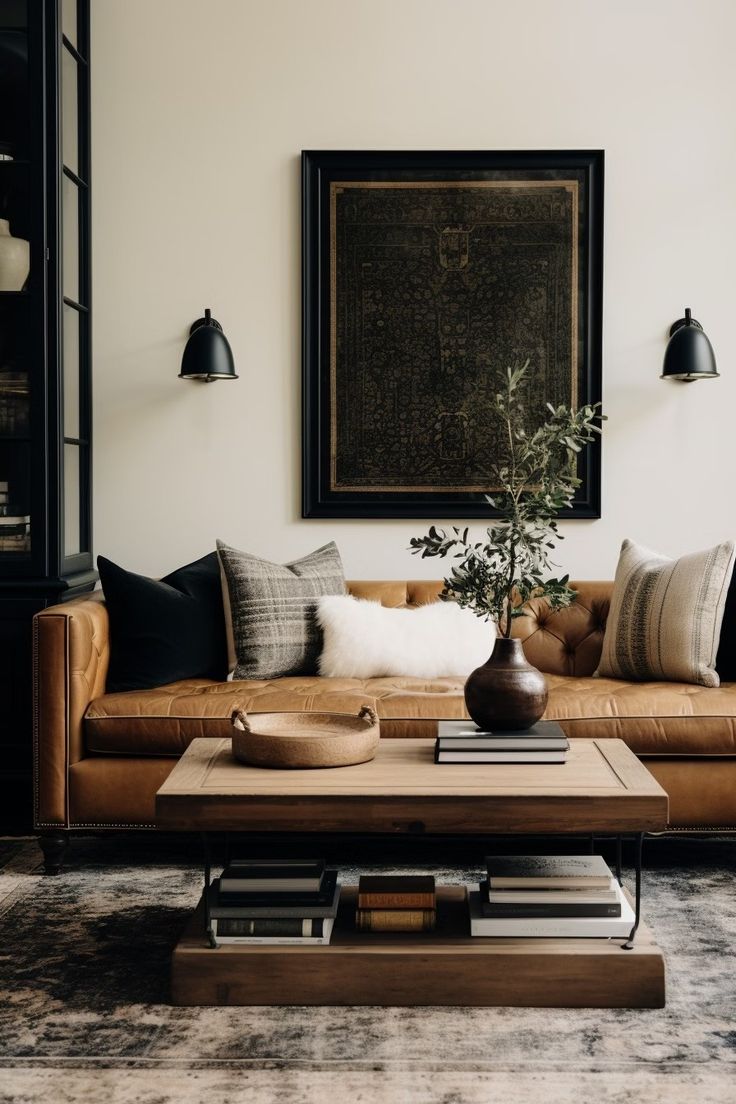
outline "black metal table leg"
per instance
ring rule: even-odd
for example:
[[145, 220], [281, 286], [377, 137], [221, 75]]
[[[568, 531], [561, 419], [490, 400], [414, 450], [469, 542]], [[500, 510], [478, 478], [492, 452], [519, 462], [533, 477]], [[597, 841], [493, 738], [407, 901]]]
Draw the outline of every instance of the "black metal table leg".
[[217, 946], [212, 929], [211, 923], [209, 899], [209, 891], [211, 876], [211, 854], [207, 832], [202, 832], [201, 835], [204, 857], [204, 924], [205, 930], [210, 946], [214, 948]]
[[616, 877], [620, 887], [622, 884], [622, 838], [619, 833], [616, 838]]
[[642, 855], [644, 833], [638, 833], [635, 838], [635, 921], [627, 940], [623, 945], [623, 950], [630, 950], [634, 948], [634, 940], [640, 921], [641, 895]]

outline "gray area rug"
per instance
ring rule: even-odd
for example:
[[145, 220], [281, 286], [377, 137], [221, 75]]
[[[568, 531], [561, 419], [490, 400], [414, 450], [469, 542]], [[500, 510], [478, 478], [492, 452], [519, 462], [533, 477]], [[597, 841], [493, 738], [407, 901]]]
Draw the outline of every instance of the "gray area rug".
[[[647, 1011], [603, 1010], [388, 1008], [172, 1008], [168, 1003], [169, 953], [201, 889], [196, 842], [141, 838], [74, 842], [66, 872], [59, 878], [43, 878], [35, 843], [0, 841], [0, 894], [1, 962], [0, 1101], [104, 1104], [227, 1104], [231, 1102], [309, 1104], [325, 1101], [388, 1102], [403, 1104], [558, 1104], [600, 1102], [607, 1104], [736, 1104], [736, 843], [728, 840], [655, 840], [648, 842], [644, 911], [667, 960], [667, 1008]], [[477, 880], [480, 866], [440, 869], [445, 853], [431, 864], [425, 863], [445, 883]], [[401, 865], [365, 863], [359, 869], [408, 869], [404, 852]], [[482, 848], [470, 858], [480, 864]]]

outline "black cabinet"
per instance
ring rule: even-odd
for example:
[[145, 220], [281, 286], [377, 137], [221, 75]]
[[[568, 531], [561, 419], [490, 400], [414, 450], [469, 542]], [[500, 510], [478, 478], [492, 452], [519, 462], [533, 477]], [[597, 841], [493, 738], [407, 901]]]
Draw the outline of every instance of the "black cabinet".
[[31, 825], [32, 707], [31, 692], [31, 621], [35, 611], [94, 587], [91, 541], [91, 364], [89, 0], [0, 0], [0, 654], [0, 708], [4, 717], [0, 729], [0, 830], [25, 830]]

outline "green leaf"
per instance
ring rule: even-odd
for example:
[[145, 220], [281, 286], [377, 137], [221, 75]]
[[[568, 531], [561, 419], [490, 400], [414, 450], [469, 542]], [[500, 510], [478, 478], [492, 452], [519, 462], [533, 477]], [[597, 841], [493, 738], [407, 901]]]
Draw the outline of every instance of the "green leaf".
[[443, 557], [452, 554], [452, 572], [444, 584], [446, 596], [481, 617], [491, 617], [503, 626], [507, 619], [523, 615], [525, 604], [533, 597], [545, 597], [552, 608], [561, 608], [576, 597], [567, 585], [567, 579], [544, 579], [550, 569], [549, 554], [563, 537], [558, 530], [556, 516], [571, 506], [575, 490], [580, 484], [575, 458], [595, 437], [604, 418], [599, 403], [574, 410], [546, 403], [546, 421], [541, 424], [531, 419], [530, 360], [510, 366], [497, 374], [495, 397], [486, 398], [486, 416], [496, 420], [500, 453], [491, 460], [493, 494], [484, 494], [485, 502], [500, 515], [486, 530], [486, 541], [469, 541], [469, 529], [453, 526], [450, 535], [432, 525], [425, 537], [410, 539], [410, 551], [423, 557]]

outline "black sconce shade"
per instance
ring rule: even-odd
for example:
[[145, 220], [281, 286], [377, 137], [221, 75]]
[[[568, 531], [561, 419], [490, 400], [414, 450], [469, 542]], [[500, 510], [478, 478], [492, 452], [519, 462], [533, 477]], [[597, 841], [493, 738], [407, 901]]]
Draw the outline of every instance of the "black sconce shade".
[[718, 377], [714, 352], [710, 342], [698, 321], [692, 318], [689, 307], [685, 313], [685, 317], [676, 321], [670, 328], [670, 337], [665, 353], [663, 371], [660, 378], [689, 382], [694, 380]]
[[179, 378], [198, 380], [208, 382], [223, 379], [238, 379], [235, 369], [232, 350], [219, 322], [211, 317], [211, 310], [206, 308], [204, 317], [195, 321], [190, 328], [190, 335], [184, 350]]

